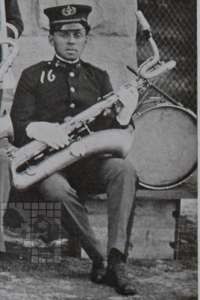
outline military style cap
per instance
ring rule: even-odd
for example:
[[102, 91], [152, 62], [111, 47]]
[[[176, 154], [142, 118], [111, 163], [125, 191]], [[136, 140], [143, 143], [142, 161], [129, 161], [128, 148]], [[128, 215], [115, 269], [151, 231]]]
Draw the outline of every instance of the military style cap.
[[61, 24], [60, 29], [61, 30], [67, 30], [68, 28], [65, 24], [77, 23], [84, 24], [84, 26], [88, 26], [87, 18], [88, 20], [88, 16], [92, 10], [92, 6], [80, 5], [76, 5], [72, 4], [72, 5], [59, 6], [55, 7], [51, 7], [44, 10], [45, 15], [46, 14], [49, 19], [50, 23], [50, 27], [53, 26]]

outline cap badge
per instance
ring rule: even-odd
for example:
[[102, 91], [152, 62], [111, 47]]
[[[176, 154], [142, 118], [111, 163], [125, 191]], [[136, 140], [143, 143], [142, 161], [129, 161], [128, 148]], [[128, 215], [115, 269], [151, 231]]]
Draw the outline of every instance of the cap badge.
[[66, 8], [62, 9], [62, 13], [64, 16], [68, 16], [76, 14], [76, 8], [74, 7], [70, 7], [69, 4]]

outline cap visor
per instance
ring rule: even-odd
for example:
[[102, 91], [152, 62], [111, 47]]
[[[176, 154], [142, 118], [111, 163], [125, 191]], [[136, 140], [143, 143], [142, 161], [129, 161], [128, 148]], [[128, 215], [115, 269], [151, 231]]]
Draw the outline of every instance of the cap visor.
[[76, 30], [83, 29], [84, 27], [82, 24], [78, 23], [66, 23], [68, 24], [63, 24], [60, 29], [61, 30]]

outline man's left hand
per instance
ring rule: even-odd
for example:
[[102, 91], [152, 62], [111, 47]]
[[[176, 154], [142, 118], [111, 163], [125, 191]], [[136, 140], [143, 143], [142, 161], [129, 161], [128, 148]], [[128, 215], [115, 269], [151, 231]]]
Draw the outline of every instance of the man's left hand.
[[122, 108], [118, 114], [116, 118], [119, 124], [123, 126], [124, 126], [128, 125], [135, 110], [137, 106], [138, 102], [138, 92], [136, 88], [137, 87], [129, 87], [126, 91], [123, 87], [123, 90], [119, 91], [119, 93], [117, 93], [117, 96], [119, 96], [119, 99], [122, 104]]

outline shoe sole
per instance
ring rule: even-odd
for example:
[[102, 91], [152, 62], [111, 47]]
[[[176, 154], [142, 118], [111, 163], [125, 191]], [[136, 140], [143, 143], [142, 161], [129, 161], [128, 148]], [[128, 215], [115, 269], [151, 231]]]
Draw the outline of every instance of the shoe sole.
[[123, 291], [125, 290], [120, 289], [115, 282], [110, 279], [105, 279], [105, 283], [106, 285], [111, 287], [115, 287], [117, 293], [123, 295], [135, 295], [136, 293], [136, 289], [135, 291], [129, 290]]
[[121, 295], [127, 295], [125, 296], [130, 295], [135, 295], [136, 293], [136, 291], [130, 291], [132, 290], [125, 291], [120, 289], [116, 287], [116, 292]]

